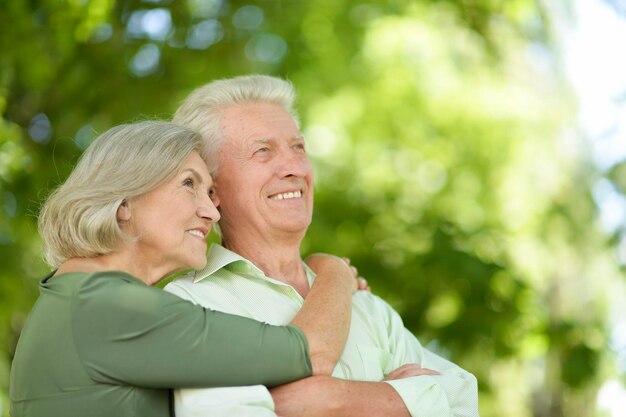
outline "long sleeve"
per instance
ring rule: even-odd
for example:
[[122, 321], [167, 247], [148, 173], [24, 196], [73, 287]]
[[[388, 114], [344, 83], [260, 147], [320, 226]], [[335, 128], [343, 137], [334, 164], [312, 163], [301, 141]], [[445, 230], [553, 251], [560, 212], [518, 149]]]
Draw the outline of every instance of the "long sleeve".
[[[353, 318], [351, 332], [342, 357], [333, 375], [339, 378], [357, 381], [381, 381], [386, 374], [406, 363], [417, 363], [441, 372], [440, 376], [422, 376], [386, 382], [394, 388], [412, 415], [421, 417], [478, 416], [476, 379], [463, 369], [423, 348], [417, 339], [406, 329], [399, 315], [385, 302], [375, 295], [365, 292], [357, 292], [353, 298]], [[223, 271], [197, 284], [188, 279], [179, 280], [167, 285], [167, 290], [193, 302], [238, 314], [247, 315], [276, 324], [285, 324], [300, 308], [279, 290], [283, 287], [269, 284], [264, 280], [239, 277]], [[196, 417], [192, 412], [195, 406], [198, 413], [210, 403], [212, 412], [219, 416], [228, 416], [228, 407], [241, 406], [238, 411], [242, 417], [266, 416], [264, 413], [273, 413], [273, 407], [260, 405], [270, 403], [271, 398], [267, 390], [239, 387], [235, 401], [231, 397], [216, 390], [181, 390], [176, 403], [176, 410], [183, 417]]]
[[398, 393], [413, 417], [441, 416], [466, 417], [478, 417], [477, 382], [474, 376], [453, 363], [424, 348], [413, 334], [405, 328], [399, 315], [386, 303], [378, 298], [377, 309], [377, 314], [381, 315], [386, 326], [388, 345], [386, 349], [389, 354], [385, 371], [389, 372], [407, 363], [418, 363], [423, 367], [438, 371], [442, 375], [432, 376], [420, 376], [396, 380], [387, 381]]
[[[410, 412], [415, 417], [478, 416], [476, 378], [463, 369], [423, 348], [417, 339], [406, 329], [399, 315], [384, 301], [371, 293], [360, 291], [353, 296], [353, 310], [350, 334], [340, 361], [333, 373], [333, 377], [354, 381], [367, 381], [380, 382], [386, 374], [406, 363], [418, 363], [442, 372], [441, 376], [421, 376], [388, 382], [396, 391]], [[195, 303], [231, 313], [247, 316], [274, 324], [284, 324], [289, 322], [301, 307], [301, 303], [289, 296], [294, 291], [287, 291], [287, 286], [277, 283], [266, 277], [249, 274], [241, 275], [236, 271], [223, 268], [224, 262], [214, 264], [205, 273], [176, 280], [166, 286], [166, 290]], [[182, 417], [196, 417], [210, 409], [211, 415], [221, 416], [237, 415], [242, 417], [275, 416], [273, 402], [269, 392], [261, 387], [239, 387], [232, 391], [233, 395], [216, 389], [194, 390], [182, 389], [176, 395], [176, 412]], [[237, 413], [228, 413], [230, 407], [236, 407]]]
[[267, 388], [261, 384], [251, 386], [191, 389], [182, 389], [176, 390], [174, 396], [176, 413], [176, 417], [205, 417], [209, 415], [213, 417], [276, 417], [273, 400]]
[[262, 384], [273, 386], [311, 375], [307, 341], [301, 331], [295, 327], [272, 326], [249, 319], [209, 310], [158, 289], [147, 287], [130, 276], [119, 274], [123, 280], [95, 275], [81, 287], [74, 301], [72, 318], [74, 343], [86, 370], [94, 380], [105, 383], [124, 383], [154, 388], [202, 387]]
[[[274, 410], [274, 403], [268, 389], [262, 385], [219, 388], [201, 388], [197, 389], [187, 388], [176, 390], [174, 396], [176, 413], [177, 417], [205, 417], [209, 412], [212, 417], [276, 417]], [[188, 289], [175, 281], [166, 286], [166, 291], [197, 304], [198, 301]]]

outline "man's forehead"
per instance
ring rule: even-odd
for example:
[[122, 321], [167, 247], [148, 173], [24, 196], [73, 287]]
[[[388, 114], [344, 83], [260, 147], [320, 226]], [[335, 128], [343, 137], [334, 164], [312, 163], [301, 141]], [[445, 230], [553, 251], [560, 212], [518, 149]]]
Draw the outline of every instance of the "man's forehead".
[[242, 150], [262, 144], [268, 145], [278, 143], [285, 141], [289, 143], [297, 141], [300, 142], [305, 140], [304, 135], [299, 132], [285, 137], [280, 135], [256, 135], [252, 134], [244, 136], [235, 136], [225, 137], [224, 144], [230, 147], [238, 148]]
[[287, 110], [279, 105], [271, 103], [257, 102], [250, 103], [239, 103], [222, 109], [220, 121], [221, 129], [228, 135], [238, 136], [240, 135], [262, 137], [283, 136], [287, 133], [295, 134], [299, 132], [298, 124]]
[[[251, 142], [254, 143], [269, 143], [280, 140], [281, 139], [276, 137], [270, 136], [263, 136], [265, 137], [252, 138]], [[304, 135], [301, 133], [297, 133], [287, 138], [287, 140], [294, 141], [304, 141]]]

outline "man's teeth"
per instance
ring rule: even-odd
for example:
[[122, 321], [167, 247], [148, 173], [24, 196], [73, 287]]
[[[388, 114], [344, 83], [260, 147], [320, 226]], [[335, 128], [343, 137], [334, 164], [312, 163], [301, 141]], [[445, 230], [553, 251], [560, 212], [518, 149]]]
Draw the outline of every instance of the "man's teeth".
[[197, 236], [203, 238], [205, 237], [204, 233], [198, 230], [189, 230], [189, 233]]
[[272, 199], [279, 200], [297, 198], [301, 198], [302, 194], [301, 195], [301, 191], [294, 191], [296, 192], [291, 192], [279, 194], [275, 195], [271, 197]]

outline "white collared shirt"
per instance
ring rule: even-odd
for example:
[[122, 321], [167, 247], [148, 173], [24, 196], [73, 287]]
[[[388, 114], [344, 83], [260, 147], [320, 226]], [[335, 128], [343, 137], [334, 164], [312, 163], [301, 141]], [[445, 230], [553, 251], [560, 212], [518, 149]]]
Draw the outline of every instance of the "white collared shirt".
[[[407, 363], [418, 363], [423, 367], [441, 372], [438, 376], [425, 375], [386, 382], [396, 390], [413, 417], [478, 416], [477, 383], [474, 376], [451, 362], [425, 349], [404, 326], [400, 317], [386, 302], [369, 292], [359, 291], [353, 297], [353, 309], [351, 327], [345, 349], [333, 373], [333, 377], [358, 381], [382, 381], [385, 375]], [[248, 317], [274, 325], [287, 325], [298, 312], [304, 301], [298, 292], [289, 285], [268, 277], [250, 261], [219, 245], [213, 243], [208, 254], [208, 263], [204, 269], [175, 280], [166, 286], [165, 290], [208, 308]], [[262, 386], [201, 389], [176, 390], [176, 415], [180, 417], [218, 416], [259, 417], [275, 417], [274, 404], [268, 390]], [[314, 273], [305, 265], [309, 283], [314, 282]]]

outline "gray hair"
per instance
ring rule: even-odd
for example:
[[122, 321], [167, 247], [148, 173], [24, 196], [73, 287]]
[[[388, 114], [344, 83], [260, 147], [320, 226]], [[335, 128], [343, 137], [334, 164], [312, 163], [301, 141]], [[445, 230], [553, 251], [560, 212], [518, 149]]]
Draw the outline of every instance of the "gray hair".
[[222, 110], [233, 105], [248, 103], [272, 103], [280, 106], [287, 111], [298, 125], [300, 120], [294, 107], [296, 96], [294, 88], [290, 82], [279, 78], [265, 75], [248, 75], [214, 81], [192, 91], [177, 110], [173, 118], [174, 123], [188, 128], [200, 133], [207, 147], [208, 156], [207, 161], [212, 169], [211, 173], [215, 178], [218, 168], [218, 153], [224, 139], [220, 124]]
[[204, 143], [196, 132], [164, 121], [144, 121], [136, 123], [117, 126], [100, 135], [87, 149], [66, 181], [51, 194], [41, 209], [38, 221], [40, 234], [43, 242], [45, 259], [54, 269], [70, 258], [92, 257], [113, 252], [122, 240], [129, 238], [121, 229], [117, 220], [117, 210], [123, 201], [149, 192], [165, 182], [178, 172], [182, 164], [194, 150], [206, 159]]

